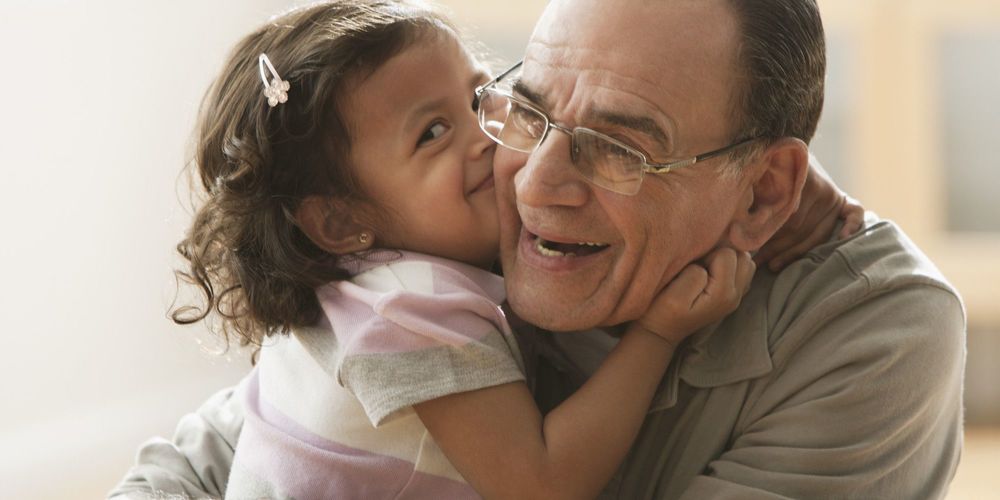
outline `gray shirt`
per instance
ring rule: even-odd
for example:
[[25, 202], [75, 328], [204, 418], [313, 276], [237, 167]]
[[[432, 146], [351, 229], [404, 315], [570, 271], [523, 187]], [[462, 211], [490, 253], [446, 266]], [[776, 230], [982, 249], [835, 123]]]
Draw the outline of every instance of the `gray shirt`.
[[[601, 497], [629, 499], [654, 498], [942, 498], [958, 464], [962, 437], [962, 386], [965, 352], [965, 316], [959, 296], [930, 262], [895, 225], [870, 217], [864, 230], [851, 238], [820, 246], [778, 274], [760, 271], [738, 310], [723, 321], [693, 335], [676, 356], [659, 389], [637, 441]], [[112, 495], [153, 491], [220, 496], [241, 422], [241, 409], [222, 392], [180, 423], [173, 442], [153, 441], [141, 447], [137, 463]], [[541, 407], [551, 407], [578, 385], [581, 374], [590, 370], [611, 343], [593, 334], [540, 334], [523, 350]]]

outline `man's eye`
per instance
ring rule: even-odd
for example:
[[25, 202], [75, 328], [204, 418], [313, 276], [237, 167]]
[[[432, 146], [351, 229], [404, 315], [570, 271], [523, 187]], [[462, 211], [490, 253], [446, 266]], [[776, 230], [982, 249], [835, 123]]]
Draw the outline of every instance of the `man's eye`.
[[622, 160], [629, 160], [633, 158], [633, 154], [621, 146], [605, 141], [603, 147], [604, 151], [602, 151], [607, 159]]
[[517, 128], [531, 137], [539, 137], [544, 131], [544, 121], [538, 114], [528, 108], [521, 106], [515, 106], [510, 112], [508, 120], [512, 122]]
[[440, 122], [436, 122], [427, 129], [421, 136], [418, 141], [418, 146], [438, 138], [448, 131], [448, 126], [445, 124]]

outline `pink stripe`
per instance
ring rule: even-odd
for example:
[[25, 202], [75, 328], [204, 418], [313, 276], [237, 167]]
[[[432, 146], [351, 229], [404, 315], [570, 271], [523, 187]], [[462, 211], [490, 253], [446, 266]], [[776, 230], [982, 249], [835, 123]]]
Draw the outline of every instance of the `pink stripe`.
[[281, 412], [260, 400], [257, 376], [255, 371], [246, 387], [244, 400], [246, 419], [237, 448], [238, 460], [253, 474], [266, 480], [285, 493], [302, 500], [318, 498], [480, 498], [469, 485], [441, 477], [414, 471], [414, 464], [397, 458], [384, 456], [336, 443], [310, 432]]
[[[373, 292], [348, 281], [335, 282], [319, 288], [316, 292], [322, 308], [347, 355], [388, 354], [418, 351], [447, 345], [457, 347], [472, 343], [477, 343], [490, 334], [509, 331], [504, 313], [474, 281], [454, 269], [438, 266], [433, 268], [434, 294], [399, 290], [383, 293]], [[499, 280], [497, 276], [481, 271], [492, 278]]]

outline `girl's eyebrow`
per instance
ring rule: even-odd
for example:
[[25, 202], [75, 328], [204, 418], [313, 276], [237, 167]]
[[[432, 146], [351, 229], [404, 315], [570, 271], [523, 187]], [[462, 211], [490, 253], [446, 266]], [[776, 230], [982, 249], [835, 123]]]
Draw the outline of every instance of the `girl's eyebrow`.
[[[437, 108], [445, 106], [450, 96], [442, 96], [440, 98], [425, 102], [407, 112], [407, 117], [404, 122], [404, 130], [409, 130], [419, 125], [419, 118], [424, 115]], [[470, 83], [469, 87], [473, 89], [485, 81], [490, 79], [489, 73], [481, 70], [475, 72], [469, 81]]]
[[429, 113], [433, 110], [445, 106], [450, 97], [451, 96], [445, 96], [427, 101], [412, 109], [407, 113], [407, 117], [404, 122], [404, 130], [410, 130], [420, 125], [419, 120], [424, 115]]

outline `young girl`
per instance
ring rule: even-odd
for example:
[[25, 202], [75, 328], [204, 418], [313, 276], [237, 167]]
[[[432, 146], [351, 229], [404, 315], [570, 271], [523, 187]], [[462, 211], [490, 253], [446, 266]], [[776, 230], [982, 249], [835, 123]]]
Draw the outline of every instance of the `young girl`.
[[[339, 498], [594, 497], [626, 454], [677, 344], [692, 332], [735, 309], [755, 269], [748, 256], [721, 249], [705, 258], [705, 267], [690, 265], [661, 293], [645, 316], [629, 325], [616, 348], [584, 386], [548, 415], [541, 415], [527, 389], [518, 345], [499, 304], [505, 299], [502, 279], [488, 271], [497, 257], [498, 232], [491, 166], [494, 144], [478, 129], [472, 90], [490, 78], [444, 17], [420, 4], [402, 1], [342, 0], [302, 8], [278, 18], [241, 40], [203, 104], [195, 160], [206, 195], [187, 237], [177, 247], [191, 267], [181, 275], [200, 288], [207, 303], [176, 309], [174, 319], [182, 324], [217, 318], [225, 338], [262, 347], [254, 373], [240, 389], [247, 415], [235, 454], [226, 498]], [[440, 450], [435, 441], [448, 434], [477, 446]], [[510, 434], [498, 435], [485, 423], [502, 417]], [[475, 434], [455, 436], [470, 423], [483, 423]]]

